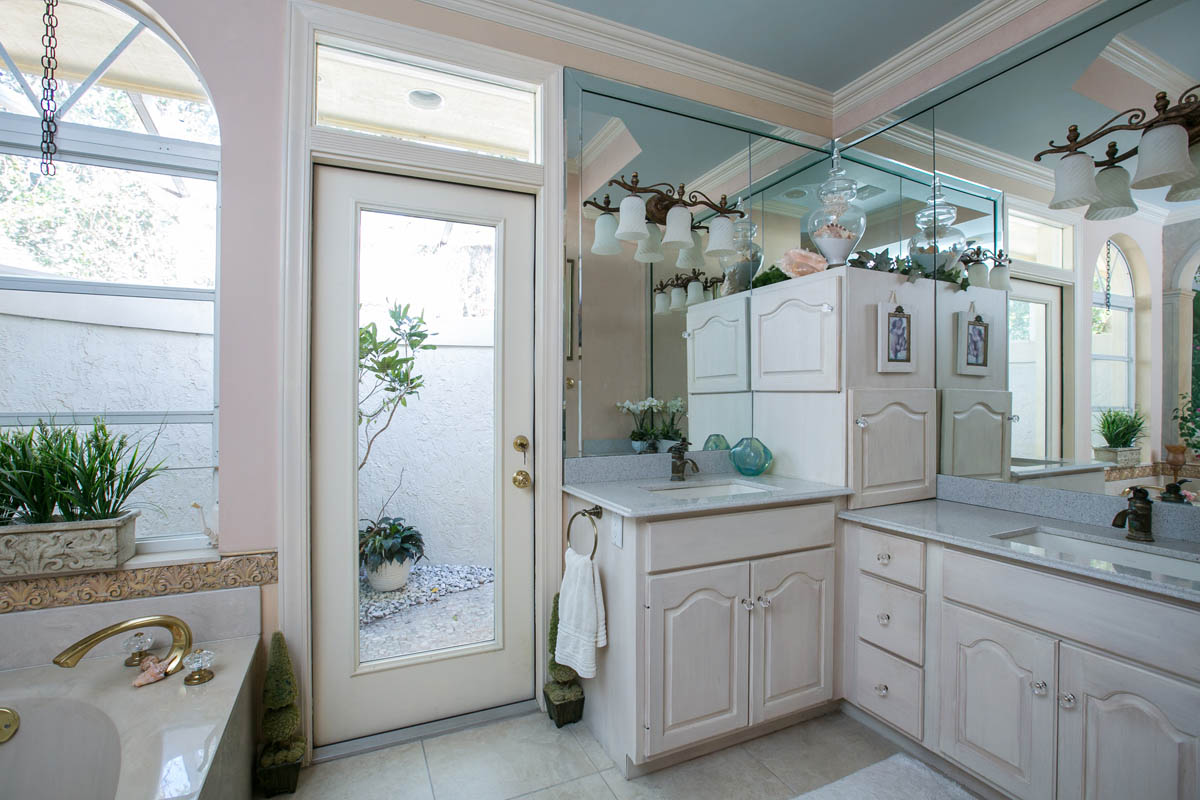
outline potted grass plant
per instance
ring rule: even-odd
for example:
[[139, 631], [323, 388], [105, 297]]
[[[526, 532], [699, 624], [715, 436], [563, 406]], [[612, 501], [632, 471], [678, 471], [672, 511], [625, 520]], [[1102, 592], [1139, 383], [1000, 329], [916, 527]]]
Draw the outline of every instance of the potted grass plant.
[[99, 418], [87, 432], [40, 423], [33, 428], [0, 434], [0, 541], [0, 578], [81, 572], [115, 568], [134, 554], [135, 524], [140, 512], [132, 508], [132, 493], [162, 472], [163, 462], [151, 463], [154, 441], [145, 446], [125, 435], [112, 433]]
[[1107, 409], [1099, 414], [1096, 429], [1106, 443], [1106, 447], [1093, 447], [1094, 455], [1099, 460], [1114, 463], [1120, 466], [1133, 466], [1140, 462], [1141, 448], [1136, 444], [1144, 435], [1147, 422], [1145, 416], [1139, 409], [1135, 408], [1132, 412], [1121, 409]]

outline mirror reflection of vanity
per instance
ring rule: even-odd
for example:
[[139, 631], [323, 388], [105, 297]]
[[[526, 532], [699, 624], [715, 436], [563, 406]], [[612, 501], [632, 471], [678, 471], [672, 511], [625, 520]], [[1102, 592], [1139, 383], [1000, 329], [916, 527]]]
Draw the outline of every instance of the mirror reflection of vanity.
[[[715, 433], [731, 444], [755, 435], [775, 451], [777, 474], [856, 486], [852, 438], [864, 415], [853, 397], [869, 390], [930, 390], [936, 471], [944, 475], [1113, 495], [1132, 485], [1164, 486], [1178, 477], [1200, 476], [1200, 466], [1166, 464], [1181, 436], [1171, 414], [1193, 385], [1192, 293], [1200, 258], [1200, 192], [1184, 180], [1130, 193], [1133, 209], [1112, 208], [1109, 196], [1057, 209], [1055, 171], [1061, 152], [1035, 157], [1050, 140], [1063, 145], [1070, 124], [1086, 134], [1127, 108], [1152, 108], [1159, 87], [1175, 102], [1200, 71], [1196, 49], [1177, 46], [1169, 31], [1187, 29], [1198, 4], [1149, 4], [933, 107], [900, 111], [840, 144], [839, 160], [865, 219], [865, 231], [846, 265], [769, 285], [761, 279], [795, 247], [818, 253], [809, 222], [831, 168], [832, 143], [676, 98], [572, 72], [568, 123], [572, 152], [568, 215], [568, 334], [564, 448], [568, 457], [634, 453], [630, 417], [616, 408], [623, 401], [680, 399], [688, 408], [677, 426], [697, 450]], [[628, 193], [609, 183], [635, 173], [646, 184], [680, 185], [737, 208], [738, 253], [720, 256], [665, 247], [657, 261], [638, 261], [634, 242], [607, 256], [592, 253], [598, 210], [583, 206], [589, 198], [616, 207]], [[1096, 419], [1103, 409], [1140, 410], [1148, 421], [1134, 448], [1114, 453], [1098, 435]], [[1103, 168], [1110, 140], [1122, 154], [1139, 144], [1140, 131], [1122, 130], [1083, 148]], [[888, 325], [913, 339], [908, 373], [885, 357]], [[761, 285], [743, 289], [727, 273], [749, 259]], [[706, 244], [714, 210], [697, 208], [692, 223]], [[1138, 156], [1117, 161], [1138, 184]], [[913, 263], [939, 279], [904, 274]], [[689, 298], [685, 277], [702, 272]], [[1147, 56], [1139, 62], [1119, 57], [1129, 51]], [[981, 258], [958, 260], [974, 247]], [[1145, 71], [1151, 62], [1176, 68]]]

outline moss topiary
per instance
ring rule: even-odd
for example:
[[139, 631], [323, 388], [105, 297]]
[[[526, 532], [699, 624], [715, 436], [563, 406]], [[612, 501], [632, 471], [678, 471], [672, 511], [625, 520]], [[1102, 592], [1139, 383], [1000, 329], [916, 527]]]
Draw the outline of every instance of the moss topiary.
[[542, 687], [548, 713], [558, 727], [581, 719], [584, 701], [583, 687], [578, 683], [578, 674], [574, 669], [557, 663], [555, 659], [559, 617], [559, 595], [555, 594], [548, 629], [548, 675], [551, 679]]
[[559, 704], [583, 700], [583, 689], [579, 684], [574, 682], [565, 684], [561, 684], [550, 682], [546, 684], [545, 690], [548, 700], [554, 704]]
[[300, 716], [297, 704], [298, 686], [283, 633], [276, 632], [272, 635], [263, 690], [264, 715], [262, 722], [263, 735], [266, 741], [260, 755], [256, 772], [260, 789], [268, 797], [278, 794], [294, 792], [297, 784], [300, 765], [305, 749], [306, 741], [300, 730]]
[[559, 619], [559, 595], [555, 594], [552, 604], [552, 610], [548, 629], [549, 675], [552, 680], [561, 683], [567, 683], [577, 679], [578, 675], [572, 668], [559, 664], [555, 661], [555, 657]]

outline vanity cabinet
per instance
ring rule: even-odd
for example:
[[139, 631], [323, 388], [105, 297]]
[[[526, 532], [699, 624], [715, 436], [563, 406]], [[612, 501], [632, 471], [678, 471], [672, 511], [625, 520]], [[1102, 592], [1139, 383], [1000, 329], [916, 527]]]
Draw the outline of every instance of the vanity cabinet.
[[852, 508], [904, 502], [932, 497], [935, 492], [936, 470], [936, 394], [934, 389], [850, 390], [850, 413], [849, 486], [855, 493], [849, 501]]
[[841, 387], [840, 371], [841, 309], [841, 277], [838, 273], [828, 272], [782, 282], [753, 292], [750, 303], [751, 388], [756, 391], [838, 391]]
[[689, 394], [725, 392], [744, 392], [750, 390], [747, 315], [749, 299], [745, 294], [738, 294], [694, 305], [687, 309], [686, 330], [687, 376]]
[[1007, 391], [958, 389], [947, 389], [940, 392], [941, 443], [940, 472], [944, 474], [982, 479], [1008, 481], [1011, 469], [1012, 394]]
[[939, 744], [942, 753], [1014, 795], [1029, 800], [1050, 800], [1054, 797], [1055, 640], [1010, 623], [946, 603], [942, 610]]

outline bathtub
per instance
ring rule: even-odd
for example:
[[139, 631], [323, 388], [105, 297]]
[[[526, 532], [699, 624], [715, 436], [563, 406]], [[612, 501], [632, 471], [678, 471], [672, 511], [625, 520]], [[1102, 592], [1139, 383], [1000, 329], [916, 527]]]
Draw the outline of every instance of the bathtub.
[[18, 732], [0, 747], [0, 800], [248, 800], [251, 796], [251, 769], [254, 752], [250, 668], [260, 638], [246, 637], [201, 644], [216, 654], [213, 681], [189, 688], [183, 681], [186, 669], [159, 682], [135, 689], [130, 684], [137, 670], [124, 666], [121, 654], [83, 659], [76, 668], [66, 669], [50, 665], [0, 671], [0, 707], [12, 708], [21, 716]]

